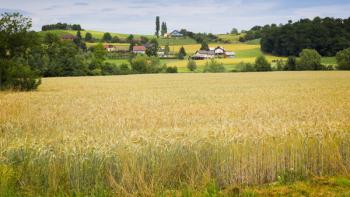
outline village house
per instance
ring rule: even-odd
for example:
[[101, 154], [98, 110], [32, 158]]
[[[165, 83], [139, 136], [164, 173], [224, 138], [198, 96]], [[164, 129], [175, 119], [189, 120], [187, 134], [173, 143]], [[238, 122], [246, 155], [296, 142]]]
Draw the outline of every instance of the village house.
[[219, 57], [226, 58], [233, 58], [235, 57], [235, 53], [233, 52], [225, 51], [224, 47], [219, 46], [214, 48], [209, 48], [209, 50], [200, 50], [195, 53], [191, 58], [195, 60], [201, 60], [215, 58]]
[[146, 52], [146, 47], [144, 46], [134, 46], [133, 49], [133, 53], [138, 54], [145, 54]]
[[129, 50], [127, 46], [120, 46], [112, 45], [108, 44], [110, 45], [104, 45], [104, 49], [108, 51], [109, 52], [128, 52]]
[[183, 37], [184, 36], [180, 31], [176, 30], [175, 30], [170, 33], [165, 33], [163, 37], [165, 38], [178, 37]]
[[72, 41], [77, 37], [75, 36], [70, 34], [66, 34], [62, 36], [61, 39], [61, 40], [66, 41]]

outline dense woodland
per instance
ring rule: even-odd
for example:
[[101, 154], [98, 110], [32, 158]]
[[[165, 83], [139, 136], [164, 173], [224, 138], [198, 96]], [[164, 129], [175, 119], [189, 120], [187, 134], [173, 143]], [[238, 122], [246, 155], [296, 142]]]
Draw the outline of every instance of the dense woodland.
[[288, 24], [278, 26], [274, 25], [266, 26], [260, 29], [259, 32], [261, 35], [261, 47], [263, 52], [281, 56], [288, 56], [292, 55], [296, 56], [304, 49], [314, 49], [323, 56], [334, 56], [337, 52], [350, 47], [350, 18], [346, 19], [322, 18], [317, 17], [312, 20], [306, 19], [302, 19], [294, 23], [290, 20]]

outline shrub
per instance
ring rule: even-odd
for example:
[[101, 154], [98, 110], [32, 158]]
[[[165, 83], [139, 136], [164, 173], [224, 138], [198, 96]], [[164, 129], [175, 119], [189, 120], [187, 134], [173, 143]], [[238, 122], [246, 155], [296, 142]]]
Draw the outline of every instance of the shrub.
[[203, 72], [211, 72], [216, 73], [221, 72], [225, 72], [225, 68], [222, 63], [220, 63], [214, 59], [209, 60], [211, 61], [206, 62], [205, 66], [204, 67]]
[[337, 69], [342, 70], [350, 70], [350, 48], [346, 48], [348, 49], [345, 49], [341, 51], [339, 51], [336, 55], [337, 64], [337, 66], [338, 64]]
[[316, 50], [312, 49], [304, 49], [300, 54], [300, 60], [296, 67], [296, 70], [320, 70], [322, 69], [321, 62], [321, 56]]
[[266, 56], [259, 56], [258, 58], [257, 56], [255, 63], [255, 67], [256, 71], [261, 72], [266, 71], [270, 71], [272, 70], [271, 65], [267, 60], [265, 57]]
[[12, 89], [22, 91], [27, 91], [37, 89], [37, 87], [41, 84], [41, 80], [37, 72], [31, 69], [30, 66], [25, 65], [17, 64], [11, 61], [0, 61], [0, 89]]
[[123, 63], [123, 64], [120, 65], [120, 71], [122, 75], [123, 73], [123, 75], [131, 73], [131, 71], [128, 65], [128, 64]]
[[184, 47], [182, 46], [179, 51], [178, 55], [178, 59], [184, 59], [184, 58], [187, 54]]
[[295, 56], [289, 56], [286, 64], [284, 68], [284, 70], [291, 71], [296, 70], [296, 61], [297, 63], [296, 58]]
[[241, 72], [255, 72], [256, 70], [254, 64], [250, 63], [248, 63], [240, 62], [240, 63], [236, 65], [236, 71]]
[[137, 73], [157, 73], [162, 71], [162, 68], [160, 64], [159, 58], [155, 57], [150, 57], [142, 55], [137, 55], [136, 57], [131, 60], [131, 64], [132, 70], [136, 72]]
[[167, 67], [166, 69], [166, 73], [178, 73], [178, 70], [176, 66], [172, 67]]
[[197, 68], [196, 62], [193, 60], [189, 60], [187, 64], [187, 68], [191, 71], [192, 71], [192, 72], [196, 70]]

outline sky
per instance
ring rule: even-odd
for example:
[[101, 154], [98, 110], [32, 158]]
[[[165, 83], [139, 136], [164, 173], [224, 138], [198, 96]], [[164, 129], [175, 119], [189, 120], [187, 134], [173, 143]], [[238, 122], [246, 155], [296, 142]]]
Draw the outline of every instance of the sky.
[[247, 30], [256, 25], [275, 24], [285, 23], [289, 20], [295, 21], [301, 18], [313, 18], [316, 16], [327, 17], [346, 18], [350, 17], [350, 0], [344, 0], [246, 0], [100, 0], [98, 1], [88, 0], [0, 0], [0, 13], [7, 12], [19, 12], [24, 15], [32, 18], [34, 30], [40, 30], [42, 25], [60, 22], [75, 24], [81, 24], [83, 29], [123, 33], [144, 34], [154, 34], [155, 30], [155, 17], [160, 16], [161, 21], [165, 21], [168, 27], [168, 31], [184, 28], [195, 32], [218, 33], [224, 33], [229, 32], [232, 28], [236, 28], [240, 30]]

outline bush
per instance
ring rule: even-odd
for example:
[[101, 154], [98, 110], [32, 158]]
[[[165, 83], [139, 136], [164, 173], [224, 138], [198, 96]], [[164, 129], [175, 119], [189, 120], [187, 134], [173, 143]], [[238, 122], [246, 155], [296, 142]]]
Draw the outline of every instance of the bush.
[[15, 62], [9, 61], [0, 61], [0, 89], [12, 89], [22, 91], [27, 91], [37, 89], [37, 87], [41, 84], [41, 80], [38, 74], [38, 72], [32, 70], [29, 66], [25, 65], [16, 64]]
[[225, 68], [222, 63], [217, 62], [215, 59], [211, 59], [208, 63], [207, 61], [204, 67], [203, 72], [211, 72], [216, 73], [221, 72], [225, 72]]
[[160, 64], [159, 58], [155, 57], [150, 57], [142, 55], [137, 55], [136, 57], [131, 60], [131, 64], [132, 70], [136, 72], [137, 73], [158, 73], [162, 71], [162, 68]]
[[119, 74], [127, 75], [125, 74], [130, 74], [131, 72], [130, 68], [129, 68], [128, 64], [122, 63], [124, 64], [121, 64], [119, 68], [120, 68], [120, 72], [122, 72]]
[[178, 73], [178, 70], [176, 66], [172, 67], [167, 67], [166, 69], [166, 73]]
[[289, 56], [286, 64], [284, 68], [284, 70], [291, 71], [297, 70], [296, 69], [296, 61], [297, 63], [296, 58], [295, 56]]
[[256, 70], [254, 64], [250, 63], [248, 63], [240, 62], [240, 63], [236, 65], [236, 71], [241, 72], [255, 72]]
[[189, 60], [187, 64], [187, 68], [191, 71], [192, 71], [192, 72], [196, 70], [197, 68], [196, 62], [193, 60]]
[[300, 54], [300, 60], [296, 67], [296, 70], [320, 70], [322, 69], [321, 62], [321, 56], [316, 50], [312, 49], [304, 49]]
[[255, 70], [259, 72], [270, 71], [272, 70], [271, 65], [267, 60], [265, 57], [266, 56], [260, 56], [256, 58], [255, 65]]
[[348, 49], [345, 49], [341, 51], [339, 51], [336, 55], [337, 64], [337, 66], [338, 64], [337, 69], [342, 70], [350, 70], [350, 48], [346, 48]]

